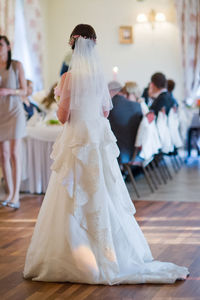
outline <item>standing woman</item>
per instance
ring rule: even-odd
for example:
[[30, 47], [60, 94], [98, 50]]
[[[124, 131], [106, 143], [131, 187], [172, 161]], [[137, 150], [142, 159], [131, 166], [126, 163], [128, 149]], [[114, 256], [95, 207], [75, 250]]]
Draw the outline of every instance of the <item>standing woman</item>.
[[7, 194], [5, 200], [0, 203], [4, 206], [8, 206], [16, 209], [20, 207], [19, 196], [21, 173], [20, 149], [21, 143], [21, 138], [25, 136], [25, 130], [26, 122], [21, 97], [26, 95], [26, 84], [23, 67], [20, 62], [11, 59], [11, 49], [9, 40], [6, 36], [0, 35], [0, 157], [3, 173], [7, 188]]

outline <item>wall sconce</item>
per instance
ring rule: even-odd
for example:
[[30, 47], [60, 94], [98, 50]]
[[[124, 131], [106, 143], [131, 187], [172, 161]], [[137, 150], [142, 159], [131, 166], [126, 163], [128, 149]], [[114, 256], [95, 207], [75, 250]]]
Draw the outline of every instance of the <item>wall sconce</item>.
[[149, 13], [147, 17], [147, 15], [142, 13], [137, 16], [137, 22], [140, 23], [144, 23], [149, 22], [151, 25], [153, 30], [155, 26], [156, 21], [157, 22], [165, 22], [166, 20], [165, 14], [160, 12], [156, 13], [156, 11], [152, 9]]

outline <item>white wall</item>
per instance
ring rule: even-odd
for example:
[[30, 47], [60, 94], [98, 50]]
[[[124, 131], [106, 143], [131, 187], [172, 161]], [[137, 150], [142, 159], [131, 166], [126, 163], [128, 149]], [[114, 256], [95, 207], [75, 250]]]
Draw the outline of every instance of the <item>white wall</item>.
[[[148, 0], [141, 2], [134, 0], [41, 0], [43, 9], [46, 34], [45, 55], [46, 55], [45, 74], [45, 82], [48, 87], [57, 80], [62, 61], [69, 48], [68, 43], [69, 36], [74, 27], [80, 23], [87, 23], [92, 25], [96, 29], [98, 40], [97, 45], [100, 53], [108, 81], [112, 79], [112, 69], [115, 65], [119, 67], [118, 79], [123, 83], [128, 80], [137, 81], [141, 88], [144, 88], [148, 83], [152, 74], [157, 71], [165, 73], [167, 77], [175, 79], [177, 86], [174, 94], [181, 100], [183, 96], [183, 79], [181, 63], [181, 54], [179, 42], [179, 36], [175, 18], [175, 8], [173, 4], [173, 0]], [[149, 24], [136, 24], [136, 18], [137, 14], [143, 12], [148, 13], [152, 8], [165, 13], [169, 21], [154, 28], [153, 31]], [[130, 45], [119, 44], [118, 37], [118, 30], [120, 25], [132, 25], [134, 32], [134, 43]]]

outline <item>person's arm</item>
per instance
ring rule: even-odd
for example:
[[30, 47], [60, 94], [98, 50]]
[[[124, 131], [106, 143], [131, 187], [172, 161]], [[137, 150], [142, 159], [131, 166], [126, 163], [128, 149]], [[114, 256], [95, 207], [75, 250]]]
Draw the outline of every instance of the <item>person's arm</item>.
[[[61, 78], [61, 80], [57, 87], [55, 89], [55, 96], [60, 97], [61, 97], [60, 101], [58, 103], [57, 118], [58, 116], [59, 121], [63, 124], [69, 120], [70, 112], [70, 99], [69, 94], [68, 92], [64, 93], [63, 89], [65, 85], [65, 80], [69, 80], [69, 76], [71, 76], [67, 73], [64, 73]], [[64, 96], [65, 94], [65, 98]]]
[[65, 79], [68, 73], [67, 72], [62, 75], [60, 80], [56, 87], [55, 86], [54, 93], [55, 99], [58, 100], [57, 97], [58, 99], [61, 95], [62, 90], [64, 85]]
[[16, 62], [16, 70], [18, 71], [19, 77], [19, 88], [17, 89], [4, 88], [0, 88], [0, 95], [2, 96], [6, 96], [10, 95], [17, 96], [15, 95], [23, 97], [26, 96], [27, 88], [26, 80], [25, 78], [23, 66], [21, 62], [17, 61]]
[[70, 98], [65, 98], [67, 99], [63, 99], [59, 105], [57, 112], [57, 116], [60, 122], [63, 124], [69, 120], [70, 112]]

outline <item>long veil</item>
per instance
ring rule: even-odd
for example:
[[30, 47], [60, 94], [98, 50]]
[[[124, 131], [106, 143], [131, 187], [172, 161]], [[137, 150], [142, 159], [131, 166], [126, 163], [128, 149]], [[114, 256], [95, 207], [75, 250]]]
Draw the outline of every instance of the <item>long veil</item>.
[[91, 39], [87, 39], [80, 36], [76, 41], [75, 47], [70, 64], [69, 69], [69, 75], [63, 86], [64, 91], [70, 96], [70, 109], [80, 109], [84, 107], [91, 110], [96, 109], [107, 111], [112, 110], [112, 103], [109, 92], [107, 84], [103, 73], [101, 63], [97, 53], [95, 41]]

